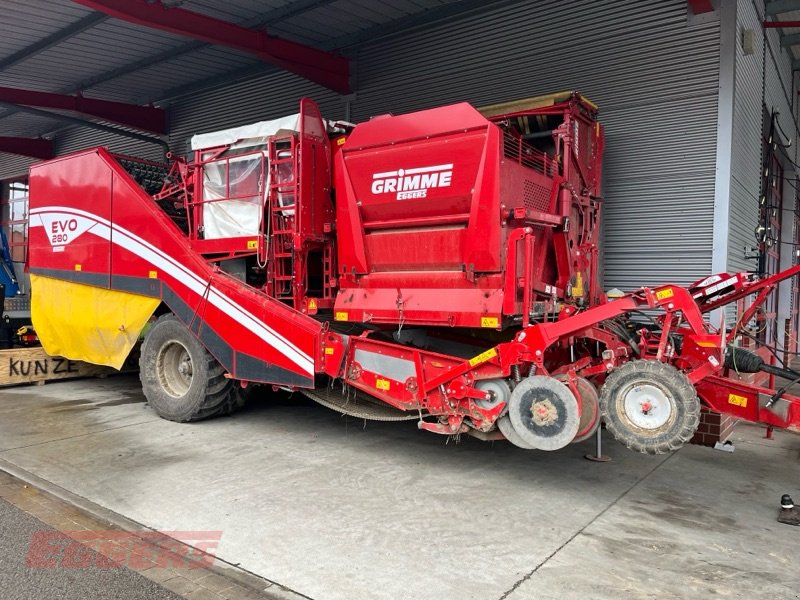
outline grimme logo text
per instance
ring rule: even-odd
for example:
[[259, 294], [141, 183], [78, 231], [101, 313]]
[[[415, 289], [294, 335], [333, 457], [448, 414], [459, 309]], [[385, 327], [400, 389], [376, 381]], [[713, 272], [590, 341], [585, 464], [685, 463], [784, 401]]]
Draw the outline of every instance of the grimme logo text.
[[377, 173], [373, 174], [371, 190], [373, 194], [395, 193], [398, 200], [421, 198], [426, 198], [428, 189], [434, 188], [447, 187], [451, 185], [453, 163], [409, 169], [400, 169], [396, 171]]

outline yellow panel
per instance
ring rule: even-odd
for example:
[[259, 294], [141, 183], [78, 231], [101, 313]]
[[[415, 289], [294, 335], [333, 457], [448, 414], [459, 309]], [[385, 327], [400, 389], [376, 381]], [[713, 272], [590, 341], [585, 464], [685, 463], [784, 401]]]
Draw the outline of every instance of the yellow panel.
[[[534, 109], [553, 105], [568, 100], [571, 96], [572, 92], [560, 92], [548, 95], [523, 99], [481, 107], [477, 109], [482, 115], [488, 118], [494, 116]], [[594, 104], [582, 96], [581, 99], [591, 106], [596, 108]]]
[[31, 274], [31, 308], [33, 325], [44, 349], [48, 354], [120, 369], [149, 319], [160, 303], [160, 299], [114, 290], [109, 290], [72, 282]]

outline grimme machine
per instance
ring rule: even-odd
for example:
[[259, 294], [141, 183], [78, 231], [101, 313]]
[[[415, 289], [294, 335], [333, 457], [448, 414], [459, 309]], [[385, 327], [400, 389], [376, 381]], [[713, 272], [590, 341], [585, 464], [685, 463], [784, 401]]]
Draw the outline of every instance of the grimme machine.
[[[702, 406], [749, 421], [796, 430], [800, 424], [800, 398], [751, 383], [742, 374], [760, 372], [800, 380], [800, 375], [742, 347], [742, 332], [778, 282], [797, 273], [798, 267], [766, 278], [747, 273], [712, 275], [687, 288], [674, 285], [642, 288], [613, 299], [601, 292], [598, 269], [603, 132], [594, 104], [575, 92], [475, 109], [465, 102], [398, 116], [384, 115], [356, 125], [324, 120], [313, 100], [302, 99], [297, 115], [193, 137], [194, 161], [175, 158], [167, 165], [114, 154], [103, 148], [89, 149], [34, 165], [30, 172], [30, 253], [34, 325], [48, 353], [119, 368], [141, 337], [141, 382], [152, 408], [166, 420], [191, 421], [231, 412], [241, 403], [241, 389], [253, 383], [300, 391], [331, 407], [363, 418], [417, 420], [420, 429], [444, 435], [470, 434], [483, 439], [505, 439], [525, 449], [555, 450], [593, 435], [603, 418], [610, 433], [634, 450], [655, 454], [677, 449], [693, 436]], [[707, 313], [749, 298], [734, 327], [712, 326]]]

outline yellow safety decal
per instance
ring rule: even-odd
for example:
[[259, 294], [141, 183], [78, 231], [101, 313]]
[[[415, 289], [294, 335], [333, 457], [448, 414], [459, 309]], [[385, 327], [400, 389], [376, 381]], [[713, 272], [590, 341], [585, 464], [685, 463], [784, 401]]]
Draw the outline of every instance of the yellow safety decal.
[[326, 347], [324, 351], [325, 355], [333, 355], [335, 351], [334, 348], [330, 347]]
[[150, 270], [152, 271], [149, 271], [148, 276], [150, 279], [157, 279], [158, 277], [158, 272], [154, 270]]
[[317, 303], [315, 299], [311, 299], [308, 301], [308, 305], [307, 305], [309, 310], [316, 310], [317, 308]]
[[74, 269], [76, 272], [80, 272], [82, 269], [82, 265], [80, 264], [76, 264], [74, 265]]
[[746, 397], [734, 394], [729, 394], [728, 403], [737, 406], [744, 408], [747, 406], [747, 399]]
[[387, 391], [390, 389], [390, 381], [385, 379], [382, 379], [378, 378], [375, 385], [377, 389]]
[[346, 142], [347, 138], [345, 137], [341, 137], [337, 139], [337, 145], [342, 145]]
[[469, 365], [472, 366], [485, 362], [496, 356], [498, 353], [496, 348], [492, 348], [469, 360]]
[[718, 343], [715, 341], [707, 341], [699, 340], [695, 342], [698, 347], [709, 348], [714, 348], [718, 346]]
[[247, 249], [250, 250], [256, 250], [258, 247], [258, 241], [256, 240], [248, 240], [247, 243]]
[[348, 319], [348, 312], [335, 312], [335, 320], [338, 321], [347, 321]]
[[481, 328], [497, 328], [499, 325], [499, 321], [497, 317], [481, 317]]
[[673, 297], [674, 296], [674, 292], [672, 288], [668, 288], [663, 290], [656, 292], [656, 296], [658, 300], [662, 300]]
[[571, 294], [573, 298], [582, 298], [584, 295], [584, 283], [583, 278], [581, 272], [577, 272], [575, 278], [575, 282], [572, 287]]

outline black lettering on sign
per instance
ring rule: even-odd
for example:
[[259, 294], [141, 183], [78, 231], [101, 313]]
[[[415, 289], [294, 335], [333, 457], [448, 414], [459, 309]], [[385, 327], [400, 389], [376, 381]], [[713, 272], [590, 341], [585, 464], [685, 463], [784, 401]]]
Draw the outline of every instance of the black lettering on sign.
[[9, 357], [9, 375], [20, 375], [19, 369], [19, 365], [20, 361]]
[[31, 368], [31, 361], [28, 361], [24, 363], [20, 363], [19, 370], [19, 371], [22, 376], [27, 376], [30, 374]]
[[47, 360], [36, 360], [34, 364], [34, 375], [42, 374], [47, 375], [48, 373], [49, 364]]
[[79, 367], [77, 362], [70, 360], [68, 362], [67, 368], [68, 372], [73, 373], [75, 373], [79, 371]]
[[58, 374], [67, 372], [66, 369], [66, 359], [64, 359], [59, 357], [55, 357], [52, 359], [54, 362], [53, 374]]

